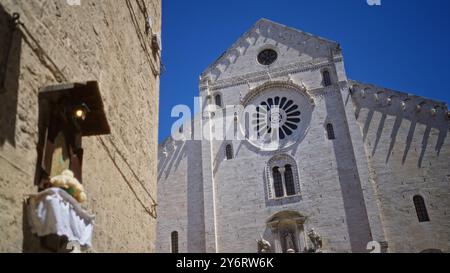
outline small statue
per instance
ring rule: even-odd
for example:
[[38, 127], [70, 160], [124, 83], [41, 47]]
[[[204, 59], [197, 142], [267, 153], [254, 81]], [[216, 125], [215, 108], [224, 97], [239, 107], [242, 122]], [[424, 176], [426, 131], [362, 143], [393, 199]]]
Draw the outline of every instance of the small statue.
[[80, 203], [87, 201], [87, 197], [83, 185], [74, 177], [74, 173], [70, 170], [64, 170], [61, 175], [56, 176], [52, 178], [51, 177], [50, 183], [51, 181], [51, 186], [54, 187], [60, 188], [64, 190], [77, 200]]
[[308, 235], [313, 245], [313, 247], [315, 251], [316, 252], [320, 251], [320, 250], [322, 247], [322, 240], [321, 236], [318, 233], [317, 234], [313, 228], [308, 232]]
[[[296, 249], [294, 241], [295, 239], [294, 235], [291, 233], [289, 232], [285, 234], [285, 240], [287, 248], [287, 253], [296, 253]], [[292, 251], [294, 252], [289, 252]]]
[[258, 248], [258, 253], [270, 253], [271, 251], [271, 244], [261, 236], [260, 235], [260, 240], [257, 240]]

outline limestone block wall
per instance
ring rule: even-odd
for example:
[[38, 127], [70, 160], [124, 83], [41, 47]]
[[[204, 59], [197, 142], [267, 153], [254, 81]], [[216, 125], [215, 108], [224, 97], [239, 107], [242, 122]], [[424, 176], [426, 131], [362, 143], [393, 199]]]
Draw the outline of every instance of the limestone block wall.
[[[212, 160], [215, 197], [207, 201], [215, 203], [209, 205], [205, 203], [205, 207], [215, 206], [215, 220], [206, 218], [205, 222], [212, 221], [211, 226], [218, 227], [215, 231], [216, 240], [208, 243], [217, 243], [216, 252], [255, 252], [255, 241], [259, 234], [269, 236], [265, 221], [272, 215], [283, 210], [296, 210], [308, 217], [307, 226], [316, 228], [326, 239], [326, 248], [331, 251], [352, 251], [351, 240], [359, 242], [359, 250], [369, 242], [370, 232], [366, 227], [361, 236], [354, 232], [349, 237], [348, 226], [367, 226], [367, 216], [361, 215], [362, 222], [351, 222], [354, 211], [345, 211], [342, 186], [345, 192], [350, 192], [348, 179], [342, 185], [340, 177], [351, 171], [355, 162], [351, 142], [344, 140], [349, 139], [349, 132], [345, 122], [345, 114], [339, 84], [325, 89], [321, 88], [321, 74], [319, 70], [308, 71], [288, 76], [295, 82], [303, 82], [314, 96], [316, 104], [308, 135], [301, 143], [287, 150], [268, 153], [262, 152], [245, 141], [212, 141], [212, 149], [203, 154], [203, 161]], [[265, 187], [265, 168], [267, 162], [274, 154], [287, 153], [294, 156], [299, 166], [302, 197], [301, 202], [275, 206], [267, 206]], [[239, 104], [238, 98], [249, 91], [245, 84], [219, 90], [225, 105]], [[327, 122], [334, 122], [338, 139], [335, 143], [327, 139], [325, 128]], [[234, 146], [235, 156], [234, 160], [225, 160], [225, 145], [230, 143]], [[346, 202], [354, 207], [360, 207], [364, 200], [349, 198]], [[348, 164], [347, 170], [338, 167], [338, 161]], [[332, 78], [335, 83], [338, 77], [337, 73], [333, 73]], [[279, 80], [288, 80], [286, 75]], [[264, 82], [252, 84], [256, 86]], [[338, 146], [339, 152], [335, 151]]]
[[[157, 153], [159, 78], [160, 57], [158, 52], [153, 52], [151, 46], [151, 33], [161, 33], [161, 0], [144, 1], [148, 15], [144, 14], [135, 1], [81, 0], [81, 6], [70, 6], [63, 0], [27, 1], [1, 0], [0, 5], [0, 40], [0, 61], [5, 69], [0, 71], [0, 81], [4, 78], [4, 87], [0, 92], [0, 186], [0, 252], [36, 251], [34, 238], [29, 234], [23, 211], [23, 199], [26, 194], [35, 193], [34, 178], [37, 157], [36, 148], [38, 137], [38, 89], [45, 86], [66, 82], [94, 80], [99, 82], [105, 110], [112, 132], [109, 136], [83, 138], [83, 177], [89, 200], [85, 206], [97, 216], [93, 239], [94, 251], [103, 252], [154, 252], [156, 220], [153, 205], [156, 201]], [[14, 12], [19, 13], [24, 26], [20, 31], [11, 32], [7, 24]], [[145, 33], [146, 16], [152, 18], [152, 28], [149, 34]]]
[[[214, 165], [216, 190], [216, 208], [218, 243], [218, 252], [256, 252], [255, 242], [260, 234], [270, 238], [271, 234], [266, 225], [266, 221], [275, 213], [285, 210], [294, 210], [307, 217], [306, 228], [313, 228], [324, 237], [324, 248], [328, 251], [347, 252], [364, 250], [371, 237], [363, 198], [355, 166], [354, 152], [346, 123], [344, 108], [339, 85], [326, 88], [318, 88], [311, 91], [314, 97], [315, 105], [310, 127], [304, 140], [290, 148], [274, 152], [262, 152], [245, 141], [224, 142], [215, 142], [213, 151], [216, 164]], [[267, 162], [272, 156], [284, 153], [293, 156], [298, 164], [301, 192], [301, 198], [298, 202], [272, 205], [267, 205], [265, 185], [265, 169]], [[320, 86], [320, 71], [315, 71], [319, 76], [308, 77], [313, 72], [291, 75], [295, 79], [310, 83], [312, 87]], [[233, 143], [235, 158], [231, 160], [224, 160], [224, 151], [225, 143]], [[337, 139], [333, 141], [327, 138], [325, 126], [330, 122], [334, 124]], [[223, 90], [223, 94], [227, 94], [231, 97], [239, 91], [235, 86], [233, 90]]]
[[[220, 58], [203, 73], [205, 81], [212, 79], [210, 84], [201, 83], [200, 90], [205, 101], [209, 94], [222, 96], [224, 105], [239, 105], [242, 99], [255, 87], [269, 81], [292, 81], [298, 84], [304, 84], [316, 103], [308, 133], [302, 141], [287, 149], [270, 153], [263, 152], [246, 141], [216, 141], [212, 143], [213, 178], [215, 189], [215, 198], [204, 202], [215, 202], [216, 214], [216, 231], [217, 251], [222, 251], [255, 252], [255, 241], [260, 234], [267, 234], [265, 220], [277, 212], [284, 210], [295, 210], [308, 217], [308, 222], [306, 226], [313, 227], [326, 238], [326, 249], [333, 251], [364, 251], [366, 245], [372, 237], [361, 183], [341, 92], [347, 80], [340, 50], [335, 43], [294, 31], [265, 20], [260, 20], [255, 27], [245, 34]], [[286, 153], [294, 157], [298, 165], [303, 200], [295, 203], [275, 206], [267, 206], [264, 182], [266, 163], [273, 155]], [[260, 65], [256, 63], [256, 56], [261, 49], [267, 47], [276, 49], [280, 57], [264, 74]], [[228, 161], [224, 159], [224, 149], [227, 143], [233, 143], [236, 158]], [[337, 139], [333, 141], [327, 140], [325, 127], [328, 122], [333, 122]], [[323, 88], [322, 69], [328, 69], [334, 86]], [[294, 69], [292, 64], [297, 62], [298, 68]], [[215, 221], [211, 217], [205, 223]], [[240, 83], [241, 77], [247, 81]]]
[[[197, 140], [177, 141], [170, 138], [160, 145], [159, 153], [158, 176], [158, 196], [160, 196], [158, 213], [157, 234], [157, 252], [167, 253], [172, 252], [172, 247], [171, 236], [172, 232], [178, 232], [178, 248], [180, 253], [201, 253], [205, 252], [205, 234], [204, 219], [203, 186], [202, 165], [201, 142]], [[190, 134], [187, 129], [185, 134]]]
[[[369, 179], [376, 187], [378, 202], [381, 212], [382, 223], [389, 246], [389, 252], [418, 252], [428, 249], [439, 249], [443, 251], [449, 251], [449, 232], [450, 218], [448, 214], [450, 189], [449, 178], [450, 141], [448, 135], [450, 126], [448, 117], [446, 104], [428, 99], [367, 84], [357, 82], [353, 82], [351, 99], [361, 135], [364, 142], [366, 156], [369, 167]], [[414, 195], [420, 195], [424, 198], [431, 222], [419, 223], [413, 201]], [[436, 113], [432, 114], [432, 109], [436, 109]]]

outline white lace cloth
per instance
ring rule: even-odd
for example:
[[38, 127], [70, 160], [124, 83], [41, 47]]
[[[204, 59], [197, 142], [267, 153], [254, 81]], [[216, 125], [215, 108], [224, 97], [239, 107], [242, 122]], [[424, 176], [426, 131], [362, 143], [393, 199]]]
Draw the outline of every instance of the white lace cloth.
[[92, 236], [95, 216], [88, 214], [72, 196], [62, 189], [56, 188], [51, 188], [37, 194], [30, 196], [28, 207], [28, 220], [30, 224], [32, 233], [36, 234], [39, 236], [44, 236], [52, 234], [56, 234], [60, 236], [66, 236], [70, 242], [77, 242], [84, 247], [92, 247]]

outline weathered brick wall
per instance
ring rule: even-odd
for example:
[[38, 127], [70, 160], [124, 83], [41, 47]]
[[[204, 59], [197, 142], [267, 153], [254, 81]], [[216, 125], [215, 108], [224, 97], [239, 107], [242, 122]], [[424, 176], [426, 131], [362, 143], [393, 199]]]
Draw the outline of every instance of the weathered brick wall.
[[[83, 180], [89, 199], [85, 206], [96, 215], [96, 225], [93, 240], [95, 252], [153, 252], [156, 222], [153, 216], [152, 205], [156, 196], [158, 106], [159, 90], [159, 55], [151, 51], [151, 35], [145, 35], [145, 18], [136, 1], [81, 0], [81, 6], [69, 6], [64, 0], [25, 1], [1, 0], [0, 48], [2, 65], [8, 46], [7, 40], [13, 40], [6, 72], [5, 88], [0, 92], [0, 122], [0, 233], [2, 237], [0, 244], [0, 252], [18, 252], [30, 250], [26, 225], [23, 214], [23, 199], [25, 195], [36, 192], [33, 182], [37, 157], [36, 146], [38, 139], [38, 88], [58, 83], [59, 72], [68, 82], [98, 80], [112, 134], [108, 136], [84, 138]], [[161, 0], [146, 0], [147, 11], [152, 20], [152, 33], [161, 33]], [[5, 23], [12, 12], [18, 12], [29, 34], [20, 36], [17, 32], [12, 36]], [[40, 57], [35, 50], [36, 43], [31, 40], [32, 35], [54, 63], [49, 65], [48, 59]]]

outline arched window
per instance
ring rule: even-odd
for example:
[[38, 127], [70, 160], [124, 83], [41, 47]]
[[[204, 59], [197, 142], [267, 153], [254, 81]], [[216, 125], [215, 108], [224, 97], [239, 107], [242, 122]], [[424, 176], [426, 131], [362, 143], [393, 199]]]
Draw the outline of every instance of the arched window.
[[171, 252], [174, 253], [179, 253], [178, 242], [178, 233], [177, 231], [173, 231], [171, 234]]
[[285, 168], [285, 183], [287, 196], [291, 196], [296, 194], [295, 187], [294, 177], [291, 165], [286, 165]]
[[215, 102], [216, 106], [221, 107], [222, 107], [222, 99], [220, 94], [216, 94], [218, 95], [215, 95]]
[[335, 136], [334, 128], [332, 124], [330, 123], [326, 125], [326, 127], [328, 138], [329, 140], [333, 140], [336, 139]]
[[273, 181], [275, 193], [275, 197], [278, 198], [283, 197], [284, 195], [283, 183], [281, 174], [279, 168], [280, 167], [274, 167], [273, 170]]
[[274, 199], [295, 196], [300, 195], [300, 187], [298, 171], [297, 166], [295, 159], [288, 155], [284, 154], [280, 154], [273, 157], [268, 161], [266, 169], [267, 179], [266, 177], [267, 185], [267, 189], [268, 199]]
[[413, 200], [418, 218], [419, 222], [428, 222], [430, 221], [428, 213], [426, 207], [425, 202], [422, 196], [418, 195], [417, 195], [413, 197]]
[[233, 157], [233, 148], [231, 144], [227, 144], [229, 145], [226, 145], [225, 151], [227, 160], [229, 160], [233, 159], [234, 155]]
[[332, 83], [331, 82], [330, 74], [329, 71], [326, 70], [322, 72], [323, 80], [324, 87], [325, 86], [331, 86]]

